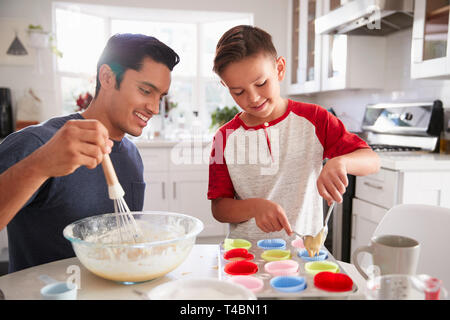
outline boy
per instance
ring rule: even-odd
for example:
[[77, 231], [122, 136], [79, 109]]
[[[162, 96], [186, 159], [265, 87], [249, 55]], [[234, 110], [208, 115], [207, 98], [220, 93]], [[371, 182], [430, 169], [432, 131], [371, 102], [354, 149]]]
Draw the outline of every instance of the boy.
[[[362, 139], [347, 131], [341, 121], [319, 106], [285, 99], [280, 96], [280, 83], [285, 76], [286, 62], [283, 57], [278, 57], [269, 34], [259, 28], [241, 25], [226, 31], [217, 44], [213, 70], [217, 73], [242, 111], [218, 130], [214, 138], [210, 164], [208, 199], [212, 199], [212, 213], [216, 220], [230, 223], [229, 238], [245, 238], [255, 240], [270, 237], [286, 238], [292, 235], [292, 228], [304, 237], [304, 244], [310, 256], [317, 254], [321, 243], [319, 232], [323, 226], [322, 196], [330, 204], [334, 201], [341, 202], [347, 185], [347, 174], [366, 175], [379, 171], [379, 158]], [[324, 158], [329, 158], [326, 164], [322, 165]]]
[[105, 153], [109, 153], [120, 182], [125, 191], [125, 199], [131, 211], [142, 211], [145, 184], [143, 180], [143, 164], [137, 148], [124, 134], [139, 136], [151, 117], [159, 112], [159, 100], [168, 92], [171, 80], [170, 73], [179, 60], [178, 55], [170, 48], [155, 38], [143, 35], [119, 34], [110, 38], [99, 60], [97, 67], [97, 81], [95, 97], [85, 112], [51, 119], [39, 125], [26, 128], [10, 135], [0, 144], [0, 230], [7, 225], [9, 244], [9, 273], [36, 265], [74, 256], [71, 244], [62, 235], [63, 228], [76, 220], [98, 214], [114, 212], [113, 201], [109, 199], [104, 175], [100, 164]]

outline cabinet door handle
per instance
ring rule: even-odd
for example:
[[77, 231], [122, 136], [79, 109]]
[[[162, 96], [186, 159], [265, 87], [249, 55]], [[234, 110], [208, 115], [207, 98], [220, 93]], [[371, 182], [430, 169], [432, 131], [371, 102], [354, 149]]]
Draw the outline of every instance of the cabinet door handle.
[[363, 184], [367, 186], [378, 190], [382, 190], [383, 188], [383, 187], [378, 185], [372, 184], [368, 182], [365, 181]]
[[176, 182], [173, 182], [173, 196], [175, 200], [176, 198]]
[[162, 199], [165, 199], [165, 182], [162, 182]]

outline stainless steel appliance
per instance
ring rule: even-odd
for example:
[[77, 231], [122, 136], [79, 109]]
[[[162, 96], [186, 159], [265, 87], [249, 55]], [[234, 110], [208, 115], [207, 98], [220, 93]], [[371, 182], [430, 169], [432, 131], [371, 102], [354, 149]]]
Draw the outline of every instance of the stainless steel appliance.
[[0, 88], [0, 138], [3, 138], [12, 133], [14, 128], [13, 126], [12, 107], [11, 92], [9, 88]]
[[412, 26], [413, 22], [414, 0], [353, 0], [346, 3], [340, 7], [316, 19], [315, 23], [316, 33], [323, 34], [335, 34], [366, 35], [383, 36]]
[[[443, 129], [444, 117], [443, 106], [440, 100], [429, 102], [405, 103], [381, 103], [367, 106], [362, 125], [363, 132], [359, 134], [378, 154], [393, 152], [397, 153], [406, 152], [439, 152], [439, 140], [440, 134]], [[350, 262], [350, 253], [352, 222], [352, 203], [355, 193], [355, 176], [349, 175], [349, 184], [343, 198], [343, 203], [337, 204], [329, 224], [331, 228], [325, 245], [338, 260]], [[329, 207], [324, 202], [324, 214]]]

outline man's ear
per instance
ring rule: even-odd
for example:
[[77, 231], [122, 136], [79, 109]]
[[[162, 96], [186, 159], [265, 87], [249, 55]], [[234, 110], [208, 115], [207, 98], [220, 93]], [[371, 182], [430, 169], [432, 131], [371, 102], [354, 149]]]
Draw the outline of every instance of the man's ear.
[[276, 66], [277, 70], [278, 80], [281, 81], [283, 80], [286, 73], [286, 59], [282, 56], [280, 56], [276, 61]]
[[111, 69], [109, 65], [105, 64], [102, 64], [99, 70], [99, 80], [102, 88], [106, 90], [110, 89], [114, 89], [116, 85], [116, 77], [114, 73]]

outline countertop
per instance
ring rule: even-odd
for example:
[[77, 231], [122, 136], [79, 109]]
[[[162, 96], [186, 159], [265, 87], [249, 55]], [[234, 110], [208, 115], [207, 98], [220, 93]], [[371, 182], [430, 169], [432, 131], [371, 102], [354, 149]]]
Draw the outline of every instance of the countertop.
[[[381, 167], [392, 170], [405, 171], [450, 171], [450, 155], [425, 152], [412, 151], [410, 152], [378, 152], [381, 162]], [[200, 140], [178, 140], [154, 139], [152, 140], [138, 139], [133, 141], [138, 148], [172, 148], [176, 146], [183, 148], [189, 146], [196, 148], [196, 147], [207, 148], [212, 142], [208, 140], [198, 141]]]
[[184, 145], [200, 146], [205, 147], [212, 143], [212, 141], [210, 140], [177, 140], [155, 139], [148, 140], [144, 139], [135, 139], [137, 140], [133, 140], [133, 141], [138, 148], [170, 148], [179, 145], [186, 146]]
[[[45, 285], [37, 278], [44, 273], [55, 279], [61, 281], [66, 281], [77, 274], [75, 270], [79, 270], [80, 287], [77, 299], [82, 300], [136, 300], [142, 298], [132, 291], [139, 290], [142, 292], [148, 292], [153, 288], [168, 281], [184, 278], [219, 278], [218, 262], [219, 252], [219, 245], [207, 245], [203, 244], [194, 246], [189, 256], [178, 268], [162, 277], [154, 280], [138, 284], [130, 285], [124, 285], [98, 277], [87, 270], [76, 257], [53, 262], [26, 269], [0, 277], [0, 289], [4, 292], [6, 300], [41, 300], [40, 289]], [[358, 290], [350, 295], [349, 299], [363, 299], [364, 295], [365, 281], [353, 265], [343, 262], [339, 262], [343, 269], [353, 280], [358, 285]]]
[[401, 171], [450, 171], [450, 155], [446, 154], [442, 154], [422, 152], [378, 152], [381, 162], [381, 167], [387, 169]]

